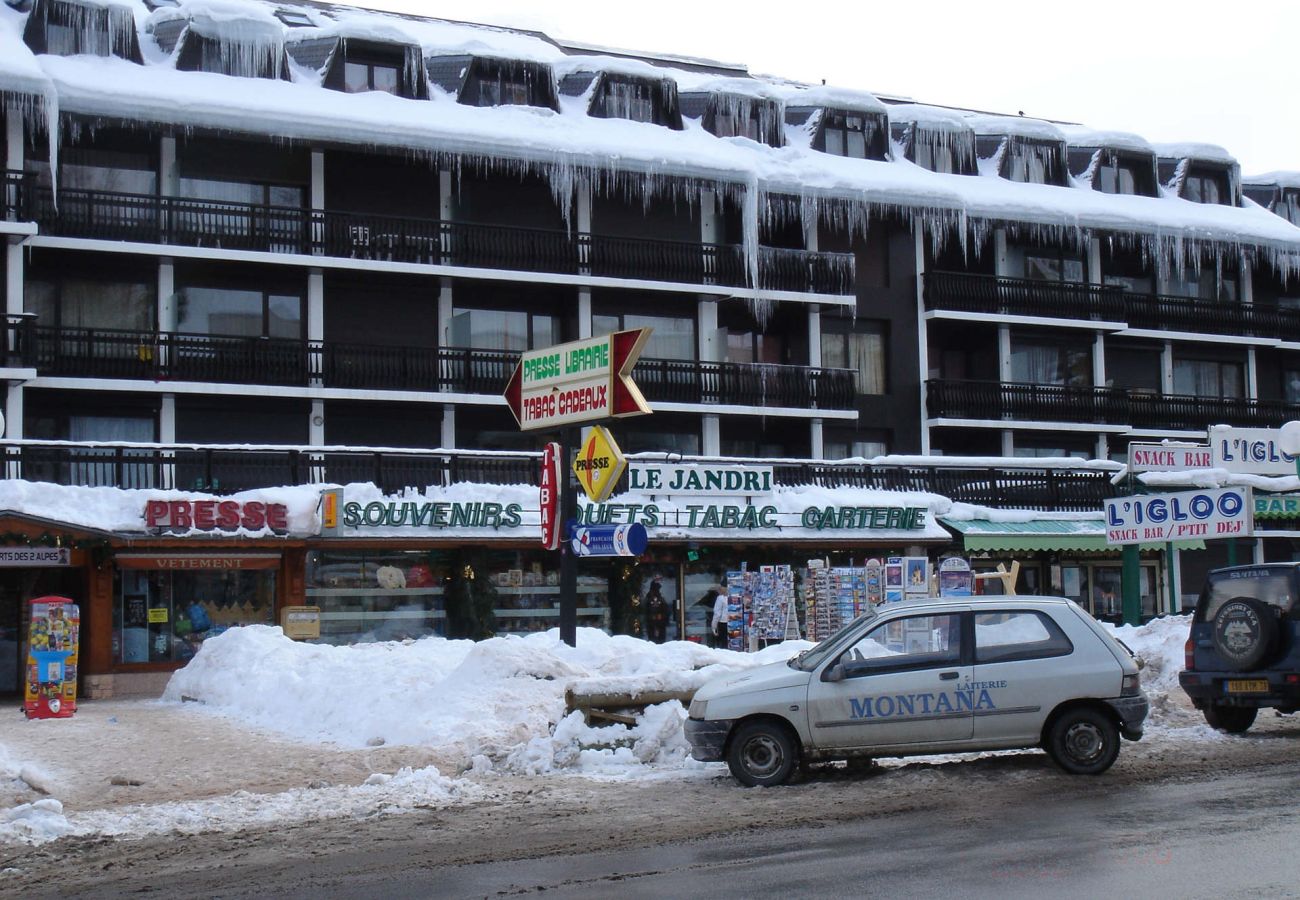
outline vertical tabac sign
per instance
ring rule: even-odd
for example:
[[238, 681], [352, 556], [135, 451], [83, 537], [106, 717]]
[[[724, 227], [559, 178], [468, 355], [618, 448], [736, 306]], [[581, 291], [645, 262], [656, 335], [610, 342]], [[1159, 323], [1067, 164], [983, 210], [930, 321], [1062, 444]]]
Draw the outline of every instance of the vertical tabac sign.
[[543, 547], [548, 550], [558, 550], [561, 536], [559, 501], [560, 497], [560, 480], [562, 473], [562, 451], [559, 443], [551, 442], [544, 445], [539, 483], [540, 516], [541, 534]]

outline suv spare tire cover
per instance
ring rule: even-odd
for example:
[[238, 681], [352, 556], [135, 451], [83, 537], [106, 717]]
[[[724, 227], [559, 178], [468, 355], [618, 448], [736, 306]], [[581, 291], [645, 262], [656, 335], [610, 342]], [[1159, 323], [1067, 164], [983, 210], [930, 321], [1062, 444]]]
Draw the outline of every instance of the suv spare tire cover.
[[1260, 600], [1246, 597], [1237, 597], [1226, 602], [1218, 611], [1213, 621], [1213, 643], [1216, 650], [1230, 668], [1237, 670], [1248, 670], [1259, 666], [1275, 646], [1278, 634], [1278, 622], [1272, 607]]

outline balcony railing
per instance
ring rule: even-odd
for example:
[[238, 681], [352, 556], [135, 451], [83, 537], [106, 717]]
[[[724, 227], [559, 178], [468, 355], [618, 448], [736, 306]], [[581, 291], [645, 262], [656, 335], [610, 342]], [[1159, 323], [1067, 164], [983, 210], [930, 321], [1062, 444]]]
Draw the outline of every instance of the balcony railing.
[[27, 199], [29, 191], [29, 176], [20, 171], [4, 170], [3, 194], [0, 198], [2, 205], [0, 212], [0, 219], [7, 221], [25, 221], [29, 219], [28, 203]]
[[[42, 326], [31, 316], [12, 316], [7, 327], [8, 365], [36, 369], [39, 375], [50, 376], [303, 386], [314, 383], [333, 388], [440, 392], [500, 395], [519, 358], [517, 353], [483, 349], [369, 345], [274, 338], [150, 332]], [[849, 369], [652, 359], [639, 360], [633, 376], [651, 401], [791, 408], [853, 409], [855, 401], [855, 374]]]
[[1113, 286], [1044, 281], [952, 272], [937, 271], [925, 274], [924, 298], [927, 310], [938, 310], [1124, 323], [1130, 328], [1208, 334], [1216, 334], [1300, 341], [1300, 310], [1284, 309], [1269, 305], [1208, 300], [1167, 295], [1135, 293]]
[[[5, 478], [73, 485], [159, 490], [197, 490], [222, 495], [272, 486], [372, 482], [387, 493], [458, 483], [536, 485], [538, 476], [538, 453], [342, 448], [214, 446], [143, 444], [80, 444], [58, 441], [0, 440]], [[794, 464], [784, 461], [773, 466], [775, 482], [789, 486], [807, 485], [933, 492], [957, 500], [995, 507], [1055, 510], [1096, 510], [1113, 491], [1109, 471], [1026, 467], [1020, 468], [845, 464], [814, 461]]]
[[[424, 219], [98, 191], [62, 189], [56, 198], [50, 189], [35, 190], [32, 206], [43, 233], [62, 236], [467, 267], [747, 287], [750, 279], [740, 246], [671, 241]], [[769, 290], [845, 295], [854, 292], [854, 255], [760, 247], [759, 286]]]
[[1163, 395], [1119, 388], [968, 381], [932, 380], [927, 381], [927, 410], [929, 417], [982, 420], [1060, 422], [1124, 425], [1140, 428], [1178, 430], [1202, 430], [1213, 424], [1265, 427], [1277, 427], [1289, 420], [1300, 418], [1300, 405], [1279, 400]]

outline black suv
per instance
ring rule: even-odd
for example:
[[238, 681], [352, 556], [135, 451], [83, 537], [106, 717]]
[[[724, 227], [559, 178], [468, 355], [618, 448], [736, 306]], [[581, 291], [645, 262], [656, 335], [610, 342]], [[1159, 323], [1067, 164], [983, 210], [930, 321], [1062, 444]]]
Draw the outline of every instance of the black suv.
[[1231, 733], [1242, 733], [1252, 726], [1259, 708], [1274, 708], [1287, 714], [1300, 709], [1300, 594], [1300, 563], [1273, 563], [1211, 570], [1197, 604], [1185, 650], [1185, 670], [1179, 676], [1180, 684], [1212, 727]]

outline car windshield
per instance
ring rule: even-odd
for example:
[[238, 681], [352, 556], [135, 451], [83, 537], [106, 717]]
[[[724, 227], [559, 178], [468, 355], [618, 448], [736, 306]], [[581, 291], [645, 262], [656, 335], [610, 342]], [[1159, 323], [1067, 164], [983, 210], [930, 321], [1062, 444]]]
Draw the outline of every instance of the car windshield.
[[1212, 621], [1224, 603], [1234, 598], [1249, 598], [1258, 600], [1279, 608], [1284, 612], [1291, 610], [1294, 600], [1292, 573], [1288, 570], [1261, 568], [1249, 568], [1210, 573], [1206, 586], [1207, 597], [1198, 612], [1201, 621]]
[[857, 633], [869, 623], [879, 617], [875, 607], [870, 607], [862, 615], [845, 625], [839, 630], [810, 649], [806, 650], [789, 660], [788, 666], [804, 671], [812, 671], [834, 650], [843, 643], [843, 639], [851, 632]]

